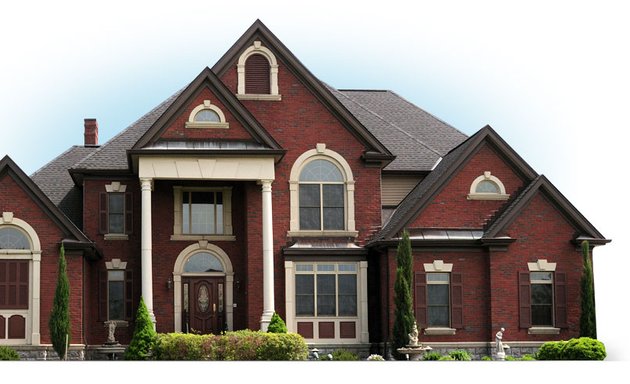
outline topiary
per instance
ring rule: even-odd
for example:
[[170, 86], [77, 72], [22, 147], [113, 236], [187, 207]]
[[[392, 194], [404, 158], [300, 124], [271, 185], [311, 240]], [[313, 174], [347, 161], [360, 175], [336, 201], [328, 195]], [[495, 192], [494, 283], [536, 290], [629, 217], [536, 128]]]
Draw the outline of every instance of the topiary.
[[147, 360], [151, 358], [152, 350], [157, 338], [157, 334], [147, 308], [142, 297], [141, 297], [137, 312], [135, 323], [135, 327], [131, 342], [125, 352], [124, 356], [125, 360]]
[[11, 348], [7, 346], [0, 346], [0, 361], [13, 361], [20, 360], [20, 356], [19, 355], [16, 351]]
[[268, 326], [267, 332], [272, 333], [287, 333], [287, 328], [285, 323], [281, 317], [275, 312], [274, 313], [272, 317]]

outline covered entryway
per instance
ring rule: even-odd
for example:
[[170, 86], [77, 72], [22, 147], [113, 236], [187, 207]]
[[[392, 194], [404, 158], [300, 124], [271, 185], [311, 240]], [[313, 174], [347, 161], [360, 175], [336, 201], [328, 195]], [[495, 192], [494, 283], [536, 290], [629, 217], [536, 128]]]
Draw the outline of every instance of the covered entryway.
[[183, 327], [182, 331], [186, 333], [213, 334], [217, 334], [226, 329], [225, 316], [225, 277], [207, 276], [209, 277], [182, 277], [182, 298], [183, 314], [182, 312]]
[[204, 240], [186, 247], [179, 255], [175, 263], [173, 272], [174, 294], [174, 328], [176, 332], [207, 334], [211, 333], [217, 334], [224, 330], [233, 330], [233, 290], [234, 274], [230, 257], [219, 247]]

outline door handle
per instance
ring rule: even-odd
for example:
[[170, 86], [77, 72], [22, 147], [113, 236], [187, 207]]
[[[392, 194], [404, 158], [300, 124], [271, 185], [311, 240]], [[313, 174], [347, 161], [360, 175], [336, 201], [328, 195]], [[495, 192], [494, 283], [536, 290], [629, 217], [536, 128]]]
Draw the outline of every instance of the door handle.
[[213, 303], [213, 313], [216, 313], [216, 303]]

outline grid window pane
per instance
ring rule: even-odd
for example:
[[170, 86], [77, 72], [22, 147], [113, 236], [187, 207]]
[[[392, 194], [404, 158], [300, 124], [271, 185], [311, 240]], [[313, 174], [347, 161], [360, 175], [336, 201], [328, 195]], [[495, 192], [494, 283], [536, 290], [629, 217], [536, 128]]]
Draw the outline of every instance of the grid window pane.
[[339, 292], [338, 296], [339, 304], [339, 316], [357, 316], [357, 277], [353, 274], [340, 274], [338, 277], [338, 288]]
[[317, 277], [317, 316], [336, 316], [336, 298], [335, 275], [331, 274], [319, 274]]
[[108, 309], [109, 307], [108, 316], [109, 320], [124, 320], [124, 281], [108, 281]]
[[449, 315], [449, 284], [429, 284], [427, 287], [427, 300], [428, 322], [428, 326], [450, 326]]
[[124, 193], [110, 193], [108, 200], [108, 224], [109, 228], [108, 229], [109, 233], [124, 233]]
[[532, 298], [531, 296], [532, 321], [532, 325], [537, 326], [549, 326], [553, 325], [553, 292], [551, 284], [531, 284], [531, 290]]
[[223, 192], [201, 191], [199, 192], [184, 192], [182, 199], [182, 233], [191, 234], [223, 234], [223, 221], [224, 217], [223, 204]]
[[300, 274], [295, 276], [296, 288], [296, 316], [314, 316], [314, 275]]

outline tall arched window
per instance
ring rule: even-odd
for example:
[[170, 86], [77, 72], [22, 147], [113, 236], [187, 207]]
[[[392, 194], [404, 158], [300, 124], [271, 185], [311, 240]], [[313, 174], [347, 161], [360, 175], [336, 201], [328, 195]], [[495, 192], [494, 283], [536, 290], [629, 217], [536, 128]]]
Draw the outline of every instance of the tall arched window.
[[317, 144], [316, 148], [308, 151], [299, 156], [292, 168], [290, 178], [291, 218], [289, 236], [356, 236], [354, 216], [354, 183], [352, 170], [346, 160], [339, 154], [327, 148], [325, 144]]
[[36, 233], [30, 225], [24, 221], [13, 217], [12, 212], [3, 212], [0, 218], [0, 345], [4, 344], [21, 345], [26, 344], [39, 345], [40, 341], [39, 323], [40, 315], [39, 303], [40, 299], [39, 284], [33, 284], [40, 280], [41, 250], [40, 243]]
[[344, 179], [339, 169], [331, 161], [324, 159], [317, 159], [310, 161], [301, 171], [299, 181], [299, 202], [300, 230], [345, 230], [344, 217]]

